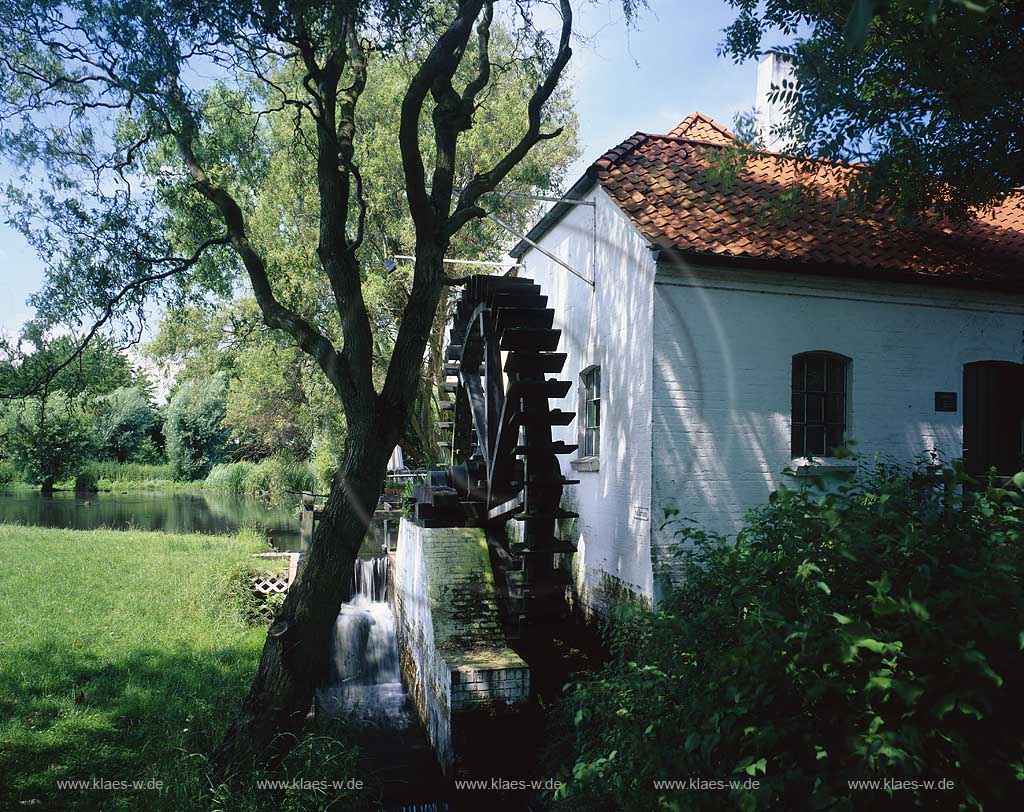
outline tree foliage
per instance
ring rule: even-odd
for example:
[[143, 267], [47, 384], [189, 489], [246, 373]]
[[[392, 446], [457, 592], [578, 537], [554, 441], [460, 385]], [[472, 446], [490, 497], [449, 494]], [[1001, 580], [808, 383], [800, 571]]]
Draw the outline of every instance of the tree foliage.
[[22, 480], [43, 486], [44, 491], [52, 490], [55, 483], [77, 476], [92, 449], [88, 418], [72, 399], [62, 392], [56, 392], [44, 398], [20, 400], [6, 410], [2, 436], [4, 455], [8, 456]]
[[187, 381], [179, 386], [170, 399], [166, 407], [164, 429], [168, 462], [172, 465], [175, 478], [189, 480], [204, 478], [214, 466], [227, 456], [227, 444], [230, 433], [225, 425], [227, 380], [223, 373], [218, 373], [204, 381]]
[[153, 462], [157, 447], [153, 440], [161, 421], [160, 415], [151, 402], [148, 394], [139, 387], [120, 387], [109, 394], [98, 397], [90, 406], [92, 418], [93, 450], [100, 460]]
[[[182, 304], [162, 315], [159, 334], [146, 350], [158, 361], [182, 364], [183, 378], [201, 377], [217, 369], [228, 371], [230, 382], [226, 420], [246, 457], [259, 458], [280, 449], [301, 460], [318, 444], [341, 450], [345, 427], [334, 395], [316, 374], [315, 363], [283, 335], [270, 333], [261, 323], [257, 302], [249, 295], [231, 300]], [[398, 129], [401, 95], [416, 63], [403, 53], [380, 58], [359, 106], [359, 126], [366, 135], [356, 146], [356, 159], [367, 179], [367, 222], [364, 242], [358, 251], [364, 270], [364, 300], [375, 331], [374, 381], [381, 385], [410, 288], [412, 263], [403, 261], [389, 274], [384, 265], [391, 256], [415, 253], [415, 236], [408, 211], [393, 203], [404, 193], [398, 142], [391, 136]], [[289, 111], [272, 114], [254, 152], [263, 163], [254, 186], [254, 235], [273, 262], [279, 287], [296, 307], [317, 307], [317, 320], [338, 334], [338, 316], [322, 304], [332, 300], [326, 281], [315, 273], [317, 220], [309, 215], [309, 202], [316, 198], [316, 178], [305, 152], [290, 148], [296, 137], [294, 116]], [[495, 24], [493, 52], [505, 69], [480, 105], [473, 130], [469, 132], [459, 175], [470, 176], [474, 164], [494, 162], [509, 146], [521, 118], [520, 100], [529, 93], [531, 76], [517, 64], [509, 32]], [[552, 127], [565, 121], [562, 137], [540, 143], [510, 174], [509, 187], [553, 193], [562, 181], [567, 167], [576, 156], [575, 122], [566, 92], [557, 92], [544, 112]], [[432, 329], [419, 397], [402, 444], [414, 465], [433, 461], [437, 453], [435, 390], [441, 376], [443, 333], [449, 312], [443, 300]], [[472, 222], [455, 237], [448, 253], [462, 259], [498, 260], [514, 238], [487, 219]], [[534, 215], [535, 204], [519, 197], [493, 198], [502, 220], [524, 230]], [[218, 139], [227, 142], [252, 137], [250, 132], [231, 135], [245, 124], [228, 116], [217, 116]], [[285, 243], [278, 239], [282, 220], [295, 238]], [[300, 121], [304, 139], [312, 139], [309, 125]], [[449, 275], [462, 276], [461, 266], [449, 266]], [[300, 78], [282, 75], [279, 80], [296, 84]]]
[[771, 49], [793, 57], [797, 73], [797, 87], [777, 88], [776, 100], [789, 105], [790, 120], [780, 133], [806, 155], [871, 163], [873, 172], [858, 176], [853, 198], [885, 199], [903, 213], [918, 214], [935, 208], [955, 218], [967, 217], [973, 209], [1001, 202], [1011, 190], [1024, 186], [1024, 14], [1020, 0], [995, 0], [983, 3], [958, 0], [778, 0], [764, 4], [750, 0], [728, 0], [740, 13], [727, 29], [722, 51], [739, 61], [758, 55], [765, 36], [780, 33], [793, 39], [789, 44]]
[[[579, 683], [564, 710], [568, 735], [562, 743], [567, 791], [560, 808], [636, 812], [656, 810], [881, 809], [1009, 809], [1024, 790], [1024, 709], [1019, 698], [1024, 685], [1024, 573], [1022, 473], [1008, 488], [979, 488], [957, 467], [929, 465], [908, 472], [881, 468], [853, 483], [778, 490], [767, 505], [753, 510], [735, 542], [679, 524], [685, 574], [658, 612], [634, 614], [616, 629], [614, 658], [604, 671]], [[907, 785], [893, 792], [850, 789], [849, 780], [952, 781], [945, 790]], [[660, 790], [653, 781], [692, 778], [725, 785]]]
[[[438, 306], [457, 280], [448, 275], [443, 261], [464, 228], [487, 217], [497, 193], [534, 149], [561, 136], [562, 126], [546, 113], [573, 51], [571, 0], [359, 0], [227, 2], [220, 0], [76, 0], [0, 0], [0, 153], [26, 170], [23, 182], [5, 192], [12, 219], [48, 261], [47, 285], [35, 301], [42, 324], [71, 320], [88, 338], [116, 320], [137, 332], [149, 301], [230, 296], [241, 275], [247, 281], [267, 327], [284, 333], [315, 362], [337, 397], [346, 422], [346, 445], [299, 581], [291, 587], [267, 641], [252, 689], [213, 764], [221, 778], [246, 766], [275, 764], [302, 728], [357, 553], [382, 487], [386, 462], [413, 412]], [[368, 305], [364, 248], [374, 191], [388, 192], [367, 169], [362, 144], [376, 134], [365, 129], [359, 113], [385, 56], [409, 60], [389, 138], [398, 145], [402, 204], [409, 213], [414, 260], [408, 292], [391, 336], [385, 341]], [[306, 205], [262, 208], [258, 190], [268, 177], [262, 137], [281, 122], [278, 113], [292, 116], [286, 149], [304, 157], [293, 165], [314, 180], [315, 198]], [[496, 154], [473, 157], [472, 132], [503, 73], [520, 70], [530, 91], [518, 100], [519, 122]], [[497, 23], [506, 23], [512, 52], [508, 61], [497, 61]], [[643, 0], [621, 0], [629, 13]], [[310, 270], [290, 277], [281, 268]], [[168, 454], [173, 448], [168, 414]]]
[[108, 340], [100, 338], [78, 353], [74, 340], [67, 335], [48, 339], [31, 330], [20, 342], [3, 344], [0, 359], [0, 394], [8, 400], [0, 433], [0, 458], [9, 458], [23, 479], [51, 489], [56, 482], [77, 474], [86, 458], [94, 449], [92, 427], [87, 405], [120, 388], [141, 383], [126, 357]]

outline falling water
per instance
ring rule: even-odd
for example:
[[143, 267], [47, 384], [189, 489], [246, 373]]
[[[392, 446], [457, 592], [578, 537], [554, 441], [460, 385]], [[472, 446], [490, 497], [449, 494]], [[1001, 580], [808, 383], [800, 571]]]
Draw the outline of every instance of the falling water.
[[320, 691], [320, 706], [329, 713], [347, 713], [358, 719], [389, 727], [403, 727], [410, 722], [407, 706], [407, 698], [401, 683], [395, 621], [387, 599], [388, 557], [356, 559], [351, 600], [343, 605], [337, 619], [331, 647], [331, 672], [327, 683]]

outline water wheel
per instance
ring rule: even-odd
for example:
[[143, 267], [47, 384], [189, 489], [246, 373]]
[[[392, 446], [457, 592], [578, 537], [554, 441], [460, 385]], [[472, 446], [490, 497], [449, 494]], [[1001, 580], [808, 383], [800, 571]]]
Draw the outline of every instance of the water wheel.
[[[499, 529], [492, 533], [492, 557], [500, 593], [507, 599], [506, 614], [512, 634], [543, 625], [563, 615], [567, 578], [556, 557], [575, 553], [575, 546], [557, 538], [557, 523], [577, 516], [560, 508], [564, 485], [576, 483], [563, 477], [557, 456], [572, 453], [578, 447], [553, 439], [552, 427], [569, 425], [575, 417], [573, 413], [550, 408], [549, 399], [565, 397], [572, 383], [553, 377], [562, 371], [567, 355], [557, 352], [561, 331], [553, 327], [554, 314], [537, 284], [523, 277], [481, 276], [472, 278], [463, 291], [451, 328], [446, 362], [444, 447], [451, 457], [448, 478], [471, 522]], [[503, 530], [507, 519], [520, 521], [518, 538], [509, 543]]]

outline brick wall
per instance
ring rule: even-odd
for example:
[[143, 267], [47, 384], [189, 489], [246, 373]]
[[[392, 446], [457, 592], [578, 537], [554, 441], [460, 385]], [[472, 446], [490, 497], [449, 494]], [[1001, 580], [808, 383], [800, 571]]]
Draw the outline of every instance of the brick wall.
[[483, 530], [467, 528], [422, 528], [402, 519], [393, 569], [392, 597], [395, 608], [402, 673], [418, 713], [424, 723], [442, 767], [449, 771], [459, 758], [456, 746], [460, 714], [487, 712], [505, 713], [528, 701], [530, 689], [529, 669], [524, 661], [507, 648], [498, 617], [493, 578]]
[[[602, 366], [600, 462], [596, 470], [574, 468], [570, 457], [561, 458], [564, 475], [581, 483], [567, 490], [562, 505], [581, 514], [579, 520], [560, 530], [560, 535], [575, 541], [579, 550], [573, 561], [576, 597], [589, 613], [603, 613], [606, 582], [611, 578], [642, 598], [650, 598], [653, 586], [650, 555], [651, 425], [650, 417], [654, 259], [644, 240], [603, 190], [595, 187], [584, 197], [596, 205], [575, 207], [541, 239], [544, 248], [573, 266], [580, 273], [595, 280], [594, 288], [536, 250], [527, 251], [520, 274], [535, 280], [555, 312], [555, 326], [563, 330], [559, 350], [569, 355], [561, 377], [575, 384], [565, 398], [552, 401], [550, 406], [579, 414], [579, 374], [592, 365]], [[571, 425], [554, 429], [555, 439], [578, 444], [579, 420]]]
[[[655, 296], [652, 418], [653, 471], [652, 554], [656, 571], [671, 561], [667, 548], [675, 541], [670, 531], [660, 531], [664, 508], [676, 508], [706, 528], [732, 534], [748, 508], [763, 502], [783, 480], [782, 470], [790, 464], [791, 356], [799, 352], [822, 350], [849, 356], [848, 429], [864, 462], [880, 459], [911, 461], [936, 448], [947, 460], [962, 454], [962, 365], [973, 360], [1024, 360], [1024, 297], [979, 294], [920, 285], [893, 285], [772, 273], [659, 267]], [[958, 412], [935, 412], [935, 391], [958, 392]]]

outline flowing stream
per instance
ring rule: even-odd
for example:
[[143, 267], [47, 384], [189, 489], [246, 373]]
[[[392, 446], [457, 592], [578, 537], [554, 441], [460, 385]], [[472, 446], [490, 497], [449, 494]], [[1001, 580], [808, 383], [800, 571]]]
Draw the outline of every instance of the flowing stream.
[[352, 599], [343, 605], [337, 619], [331, 649], [331, 670], [327, 683], [320, 691], [320, 706], [328, 713], [345, 712], [359, 720], [383, 727], [405, 729], [411, 722], [407, 695], [401, 682], [395, 620], [387, 599], [388, 561], [387, 556], [356, 559]]

